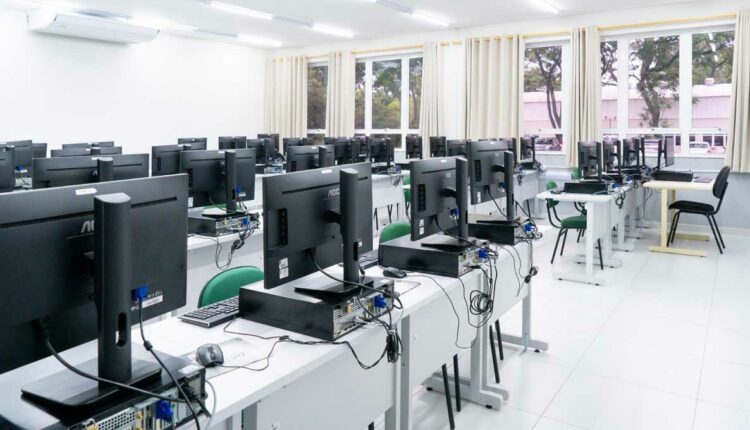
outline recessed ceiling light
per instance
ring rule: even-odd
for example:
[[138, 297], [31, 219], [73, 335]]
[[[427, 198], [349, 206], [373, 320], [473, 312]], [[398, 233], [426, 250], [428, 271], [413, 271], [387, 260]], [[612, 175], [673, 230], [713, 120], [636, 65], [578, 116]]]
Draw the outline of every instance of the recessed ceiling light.
[[248, 16], [260, 19], [269, 20], [273, 19], [273, 15], [228, 3], [217, 1], [211, 1], [210, 6], [221, 10], [229, 12]]
[[559, 9], [548, 1], [546, 0], [535, 0], [534, 2], [541, 8], [545, 10], [554, 14], [558, 14], [560, 11]]
[[446, 21], [435, 17], [418, 10], [413, 10], [411, 13], [412, 16], [423, 21], [431, 23], [437, 25], [445, 27], [449, 26], [449, 23]]
[[313, 30], [318, 32], [332, 35], [347, 38], [353, 38], [354, 34], [350, 31], [326, 25], [318, 24], [313, 24], [311, 27]]
[[261, 37], [259, 37], [248, 35], [239, 35], [238, 38], [241, 41], [250, 43], [254, 45], [258, 45], [272, 47], [280, 47], [284, 44], [280, 41]]

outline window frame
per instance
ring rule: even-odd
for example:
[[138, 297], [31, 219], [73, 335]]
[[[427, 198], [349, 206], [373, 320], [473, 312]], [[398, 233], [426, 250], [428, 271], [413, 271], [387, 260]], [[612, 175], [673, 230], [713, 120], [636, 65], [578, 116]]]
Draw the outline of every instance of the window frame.
[[[666, 28], [647, 31], [627, 31], [601, 35], [600, 42], [606, 42], [613, 41], [617, 42], [617, 68], [618, 72], [617, 101], [617, 128], [601, 128], [602, 135], [615, 135], [622, 139], [629, 135], [680, 135], [681, 147], [675, 153], [675, 157], [696, 158], [724, 158], [726, 154], [703, 154], [690, 152], [690, 135], [701, 135], [724, 136], [725, 145], [728, 130], [720, 128], [693, 128], [693, 107], [692, 103], [693, 87], [693, 35], [711, 32], [735, 32], [734, 24], [726, 23], [700, 23], [676, 28]], [[621, 72], [630, 70], [630, 41], [636, 39], [659, 37], [679, 36], [679, 89], [678, 93], [679, 103], [679, 127], [628, 128], [629, 112], [629, 79], [622, 79]]]

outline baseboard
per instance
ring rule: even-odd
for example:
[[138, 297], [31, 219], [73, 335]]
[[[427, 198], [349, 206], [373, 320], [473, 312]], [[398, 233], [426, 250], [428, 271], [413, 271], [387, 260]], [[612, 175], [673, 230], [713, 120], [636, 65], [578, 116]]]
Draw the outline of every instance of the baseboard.
[[[684, 231], [708, 234], [711, 234], [711, 230], [707, 223], [703, 224], [693, 224], [682, 222], [679, 223], [679, 231]], [[750, 236], [750, 228], [730, 227], [720, 226], [722, 234], [745, 236]], [[644, 221], [644, 226], [648, 228], [655, 229], [659, 228], [660, 224], [658, 221]]]

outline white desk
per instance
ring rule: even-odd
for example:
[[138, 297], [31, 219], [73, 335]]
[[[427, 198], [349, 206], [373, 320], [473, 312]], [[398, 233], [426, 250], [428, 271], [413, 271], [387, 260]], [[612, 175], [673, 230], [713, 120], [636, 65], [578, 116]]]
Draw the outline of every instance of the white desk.
[[581, 194], [566, 193], [554, 194], [548, 190], [536, 196], [541, 200], [551, 199], [563, 202], [584, 202], [587, 213], [587, 226], [585, 235], [586, 255], [578, 257], [579, 262], [585, 262], [585, 273], [580, 273], [576, 271], [555, 271], [554, 275], [557, 279], [597, 285], [605, 285], [605, 279], [594, 273], [594, 263], [599, 261], [596, 245], [598, 240], [601, 240], [601, 250], [604, 265], [612, 268], [621, 267], [622, 261], [613, 258], [612, 239], [611, 229], [619, 222], [614, 215], [616, 212], [615, 195], [611, 194], [607, 195]]

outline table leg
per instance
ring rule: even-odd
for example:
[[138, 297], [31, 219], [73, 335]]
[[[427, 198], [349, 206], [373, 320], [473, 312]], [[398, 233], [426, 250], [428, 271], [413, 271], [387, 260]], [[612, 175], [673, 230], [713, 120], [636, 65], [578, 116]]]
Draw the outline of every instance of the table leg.
[[704, 257], [708, 254], [704, 251], [672, 247], [667, 247], [668, 235], [668, 231], [674, 211], [669, 211], [670, 198], [674, 199], [676, 192], [675, 190], [661, 190], [660, 206], [661, 214], [660, 237], [660, 246], [650, 246], [649, 249], [652, 252], [658, 252], [683, 255]]

